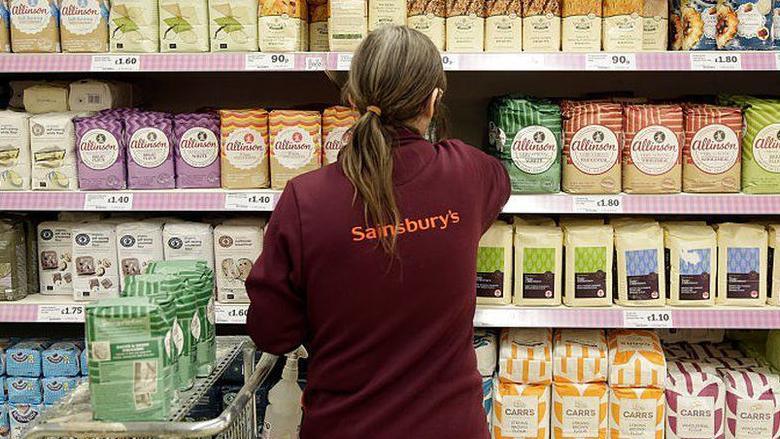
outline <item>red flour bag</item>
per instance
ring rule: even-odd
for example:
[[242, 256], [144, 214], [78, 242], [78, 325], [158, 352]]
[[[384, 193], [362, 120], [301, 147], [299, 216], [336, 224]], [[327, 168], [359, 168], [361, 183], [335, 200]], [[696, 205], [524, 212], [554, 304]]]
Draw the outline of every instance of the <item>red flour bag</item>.
[[684, 140], [682, 108], [678, 105], [625, 105], [624, 110], [624, 145], [622, 165], [623, 189], [625, 193], [677, 193], [681, 191], [681, 151]]
[[688, 192], [701, 193], [724, 192], [739, 192], [741, 188], [741, 151], [742, 113], [740, 108], [709, 105], [697, 105], [684, 105], [685, 125], [685, 143], [683, 149], [683, 191]]
[[621, 165], [620, 158], [623, 134], [623, 112], [622, 105], [608, 102], [590, 101], [564, 101], [561, 106], [562, 110], [564, 138], [562, 189], [567, 193], [584, 194], [619, 193], [621, 189]]

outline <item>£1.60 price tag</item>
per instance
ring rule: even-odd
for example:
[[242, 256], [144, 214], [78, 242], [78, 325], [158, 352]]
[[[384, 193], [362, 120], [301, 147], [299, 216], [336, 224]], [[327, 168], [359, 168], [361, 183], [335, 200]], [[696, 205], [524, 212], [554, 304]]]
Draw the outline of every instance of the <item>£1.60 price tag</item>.
[[715, 52], [702, 52], [698, 53], [691, 53], [690, 56], [691, 70], [742, 70], [741, 54], [725, 52], [721, 53]]
[[672, 311], [668, 310], [623, 310], [623, 326], [627, 328], [673, 328], [673, 320]]
[[245, 60], [245, 70], [292, 70], [295, 66], [295, 60], [294, 55], [283, 53], [247, 53]]
[[132, 210], [133, 206], [133, 193], [88, 193], [85, 195], [84, 210], [111, 211], [128, 210]]
[[609, 213], [623, 213], [623, 202], [622, 197], [615, 195], [617, 196], [577, 196], [573, 197], [573, 212], [578, 213], [600, 214]]
[[216, 310], [216, 322], [224, 324], [241, 324], [245, 323], [248, 312], [248, 305], [219, 305]]
[[595, 53], [586, 55], [586, 70], [636, 70], [637, 68], [636, 55], [632, 53], [621, 54], [617, 53], [606, 53], [602, 54], [598, 53]]
[[93, 55], [91, 62], [91, 71], [104, 72], [127, 71], [139, 71], [141, 62], [139, 55]]
[[273, 209], [274, 205], [274, 194], [267, 192], [235, 192], [225, 194], [225, 209], [230, 210], [263, 211], [269, 211]]
[[40, 305], [38, 308], [38, 313], [37, 322], [84, 322], [84, 305]]

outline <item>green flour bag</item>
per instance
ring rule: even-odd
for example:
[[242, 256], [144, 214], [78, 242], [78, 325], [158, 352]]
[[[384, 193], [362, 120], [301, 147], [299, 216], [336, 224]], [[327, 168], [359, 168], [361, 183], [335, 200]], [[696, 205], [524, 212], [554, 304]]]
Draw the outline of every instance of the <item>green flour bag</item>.
[[511, 180], [512, 193], [554, 193], [560, 191], [562, 121], [560, 107], [556, 104], [546, 100], [537, 100], [520, 97], [505, 96], [494, 98], [490, 104], [488, 112], [489, 123], [488, 150], [501, 161], [507, 169]]
[[734, 105], [741, 106], [744, 110], [744, 132], [742, 144], [742, 191], [748, 193], [780, 193], [780, 100], [765, 99], [745, 96], [736, 96], [723, 100]]

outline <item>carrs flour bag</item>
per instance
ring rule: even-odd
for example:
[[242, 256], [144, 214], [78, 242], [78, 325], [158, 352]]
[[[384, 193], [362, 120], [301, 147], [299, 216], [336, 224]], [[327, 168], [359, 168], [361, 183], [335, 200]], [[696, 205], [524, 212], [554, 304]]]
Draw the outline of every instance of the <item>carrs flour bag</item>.
[[548, 328], [504, 328], [501, 332], [499, 354], [499, 377], [501, 381], [528, 384], [550, 384], [552, 380], [552, 358], [553, 342], [552, 331]]
[[631, 387], [635, 388], [646, 387], [663, 388], [666, 377], [666, 362], [660, 340], [655, 332], [651, 330], [627, 329], [609, 331], [608, 335], [609, 357], [609, 383], [611, 388]]
[[685, 121], [685, 143], [683, 149], [683, 191], [688, 192], [739, 192], [741, 185], [741, 159], [742, 113], [740, 108], [709, 105], [696, 105], [692, 104], [683, 106]]
[[608, 378], [608, 352], [607, 339], [603, 330], [597, 329], [563, 329], [556, 331], [554, 338], [553, 369], [553, 380], [557, 383], [595, 383], [606, 382]]

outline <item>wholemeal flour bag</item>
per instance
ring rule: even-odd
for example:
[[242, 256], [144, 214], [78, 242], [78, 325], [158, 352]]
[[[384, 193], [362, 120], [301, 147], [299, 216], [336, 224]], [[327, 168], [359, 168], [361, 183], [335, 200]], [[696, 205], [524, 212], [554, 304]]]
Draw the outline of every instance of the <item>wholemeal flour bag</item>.
[[584, 384], [568, 383], [554, 383], [552, 387], [552, 398], [553, 402], [551, 430], [553, 438], [562, 439], [606, 438], [608, 429], [609, 395], [608, 386], [604, 383], [588, 383]]
[[205, 223], [189, 222], [181, 222], [179, 223], [165, 223], [163, 230], [164, 252], [164, 257], [166, 261], [188, 260], [197, 261], [204, 261], [213, 272], [215, 263], [214, 254], [213, 233], [211, 225]]
[[207, 0], [159, 0], [160, 48], [162, 52], [209, 52], [209, 14]]
[[250, 110], [220, 110], [221, 154], [221, 184], [223, 188], [237, 189], [250, 188], [268, 188], [270, 184], [268, 111], [261, 109]]
[[109, 13], [109, 0], [60, 0], [60, 21], [61, 43], [63, 52], [93, 52], [98, 53], [109, 52], [109, 31], [108, 27]]
[[225, 51], [258, 51], [258, 33], [257, 28], [258, 4], [257, 0], [209, 0], [209, 21], [210, 47], [212, 52]]
[[[315, 52], [325, 52], [329, 51], [329, 47], [328, 18], [328, 4], [322, 4], [316, 5], [310, 4], [309, 19], [309, 50]], [[405, 3], [406, 0], [401, 0]]]
[[515, 261], [514, 286], [514, 303], [518, 305], [549, 305], [553, 306], [561, 304], [562, 288], [562, 282], [563, 232], [556, 226], [545, 226], [515, 225], [514, 244]]
[[73, 120], [79, 113], [50, 113], [48, 114], [35, 115], [30, 118], [30, 143], [32, 162], [32, 190], [74, 190], [78, 189], [76, 142], [76, 137]]
[[619, 193], [621, 189], [621, 155], [623, 131], [623, 107], [619, 104], [600, 102], [590, 102], [564, 101], [561, 106], [563, 121], [564, 144], [563, 149], [562, 189], [566, 192], [594, 194], [603, 193]]
[[249, 303], [249, 298], [246, 291], [245, 282], [254, 263], [260, 255], [263, 243], [262, 227], [246, 225], [226, 225], [222, 224], [214, 228], [214, 250], [216, 265], [216, 275], [217, 297], [220, 302], [238, 302]]
[[321, 117], [319, 111], [274, 110], [269, 115], [269, 127], [271, 151], [271, 189], [282, 190], [290, 179], [307, 172], [320, 168], [322, 163], [321, 156], [322, 152], [321, 141]]
[[617, 272], [615, 303], [625, 306], [664, 306], [666, 299], [666, 291], [664, 247], [663, 231], [659, 224], [654, 222], [620, 226], [615, 228], [615, 245]]
[[551, 385], [519, 384], [503, 382], [496, 379], [493, 385], [493, 439], [507, 439], [511, 438], [534, 439], [548, 439], [550, 435]]
[[613, 330], [608, 333], [609, 359], [609, 385], [613, 388], [619, 388], [632, 387], [637, 388], [644, 387], [663, 388], [666, 377], [666, 363], [660, 340], [653, 330], [624, 329], [622, 330]]
[[709, 105], [687, 105], [683, 107], [685, 119], [685, 143], [683, 149], [683, 191], [688, 192], [739, 192], [741, 185], [741, 157], [742, 113], [740, 108]]
[[623, 190], [628, 193], [680, 193], [682, 172], [681, 159], [682, 146], [684, 142], [682, 108], [678, 105], [626, 105], [624, 109], [624, 130], [625, 134], [623, 156]]
[[407, 15], [407, 4], [406, 0], [368, 0], [368, 30], [373, 31], [384, 25], [397, 25], [401, 26], [406, 25]]
[[30, 114], [8, 110], [2, 110], [0, 114], [0, 190], [30, 190], [31, 178], [30, 135], [29, 122]]
[[674, 0], [671, 4], [669, 29], [670, 27], [670, 46], [672, 50], [713, 50], [717, 48], [716, 39], [718, 33], [717, 0]]
[[562, 0], [562, 14], [563, 20], [562, 25], [562, 47], [564, 52], [597, 52], [601, 50], [602, 42], [602, 0]]
[[[124, 136], [127, 149], [127, 156], [128, 188], [133, 189], [169, 189], [175, 187], [174, 157], [174, 146], [176, 142], [173, 119], [169, 114], [157, 112], [136, 111], [129, 114], [124, 118], [125, 130]], [[185, 167], [181, 172], [189, 172]]]
[[559, 106], [549, 101], [506, 96], [492, 99], [489, 108], [488, 139], [490, 152], [505, 164], [511, 180], [512, 192], [523, 193], [554, 193], [560, 191], [561, 133], [561, 115]]
[[445, 47], [445, 34], [446, 0], [407, 0], [407, 25], [411, 28], [421, 32], [430, 38], [433, 43], [439, 50], [443, 51]]
[[10, 13], [8, 9], [8, 4], [7, 0], [0, 0], [0, 52], [7, 53], [11, 51], [10, 28]]
[[742, 191], [748, 193], [778, 193], [780, 185], [780, 100], [775, 100], [741, 96], [724, 100], [729, 104], [735, 104], [743, 108], [745, 124], [742, 141]]
[[11, 36], [12, 52], [17, 53], [48, 53], [60, 51], [59, 4], [58, 0], [9, 0], [9, 5], [11, 28]]
[[642, 17], [644, 2], [643, 0], [603, 0], [603, 49], [606, 51], [618, 52], [622, 51], [633, 52], [637, 52], [642, 51], [643, 45], [643, 21]]
[[116, 224], [117, 247], [120, 279], [120, 289], [124, 289], [127, 277], [144, 273], [150, 261], [158, 261], [164, 259], [163, 245], [162, 224], [152, 222], [132, 221]]
[[76, 150], [78, 154], [78, 180], [80, 189], [89, 190], [123, 189], [127, 188], [126, 145], [123, 136], [123, 123], [118, 119], [105, 116], [89, 116], [91, 117], [77, 118], [73, 119], [76, 135]]
[[723, 305], [760, 306], [765, 305], [767, 296], [767, 257], [768, 235], [763, 226], [752, 224], [723, 223], [718, 225], [717, 231], [718, 247], [718, 283], [716, 304]]
[[710, 226], [680, 225], [673, 225], [664, 227], [664, 241], [666, 257], [666, 276], [668, 284], [667, 297], [667, 304], [675, 306], [711, 306], [715, 304], [717, 253], [717, 239], [715, 231]]
[[642, 50], [647, 51], [666, 51], [668, 47], [669, 0], [644, 0], [642, 16], [643, 22], [643, 43]]
[[280, 2], [276, 0], [260, 0], [258, 11], [259, 18], [258, 25], [258, 38], [260, 50], [264, 52], [278, 52], [305, 51], [308, 46], [308, 18], [307, 1]]
[[72, 228], [73, 262], [71, 272], [73, 280], [74, 299], [78, 301], [92, 301], [119, 296], [119, 277], [115, 229], [114, 225], [102, 223], [79, 223]]
[[780, 431], [780, 409], [774, 389], [777, 377], [745, 370], [738, 370], [720, 369], [720, 373], [726, 388], [725, 403], [725, 434], [726, 439], [754, 438], [758, 437], [776, 439]]
[[173, 119], [176, 142], [175, 154], [176, 162], [176, 188], [216, 188], [220, 186], [220, 116], [216, 113], [207, 113], [188, 113], [175, 115]]
[[477, 254], [477, 265], [476, 288], [477, 303], [484, 304], [507, 304], [511, 303], [512, 279], [512, 253], [513, 231], [512, 226], [502, 221], [496, 221], [485, 233], [480, 239]]
[[609, 438], [618, 439], [627, 438], [664, 439], [665, 410], [664, 395], [663, 389], [653, 388], [618, 388], [610, 387], [610, 403]]
[[73, 275], [71, 269], [73, 263], [72, 252], [73, 245], [72, 238], [73, 223], [58, 221], [40, 222], [37, 229], [38, 237], [39, 290], [42, 295], [56, 295], [73, 296]]
[[561, 50], [561, 0], [522, 0], [523, 18], [523, 36], [522, 40], [523, 46], [523, 51], [534, 52], [556, 52]]
[[612, 302], [613, 233], [613, 228], [609, 225], [577, 225], [564, 228], [565, 266], [565, 283], [563, 301], [566, 306], [610, 306]]
[[714, 367], [693, 362], [673, 361], [668, 364], [665, 395], [666, 405], [666, 439], [710, 438], [719, 439], [724, 438], [725, 385]]
[[339, 51], [350, 52], [354, 51], [362, 40], [368, 34], [367, 19], [367, 0], [342, 0], [334, 1], [328, 1], [329, 11], [328, 25], [329, 37], [329, 48], [333, 51]]
[[322, 114], [322, 131], [323, 153], [323, 165], [337, 162], [339, 151], [349, 142], [349, 130], [359, 117], [358, 112], [348, 107], [338, 106], [334, 106], [325, 109]]
[[606, 336], [603, 330], [592, 329], [561, 329], [556, 332], [554, 338], [553, 369], [553, 380], [557, 383], [599, 383], [606, 382], [608, 378], [608, 349]]
[[489, 329], [475, 328], [474, 339], [474, 346], [477, 359], [478, 370], [483, 377], [492, 377], [497, 369], [497, 363], [498, 341], [495, 331]]
[[522, 49], [522, 0], [486, 0], [485, 39], [485, 52], [520, 52]]
[[158, 52], [160, 47], [160, 36], [159, 7], [158, 0], [112, 0], [109, 19], [110, 41], [110, 52], [132, 53], [136, 52], [141, 53]]
[[446, 50], [449, 52], [480, 52], [484, 50], [485, 8], [485, 0], [447, 0], [446, 5]]
[[552, 331], [548, 328], [505, 328], [501, 330], [499, 350], [499, 377], [501, 381], [525, 384], [550, 384], [552, 380], [552, 356], [553, 344]]

